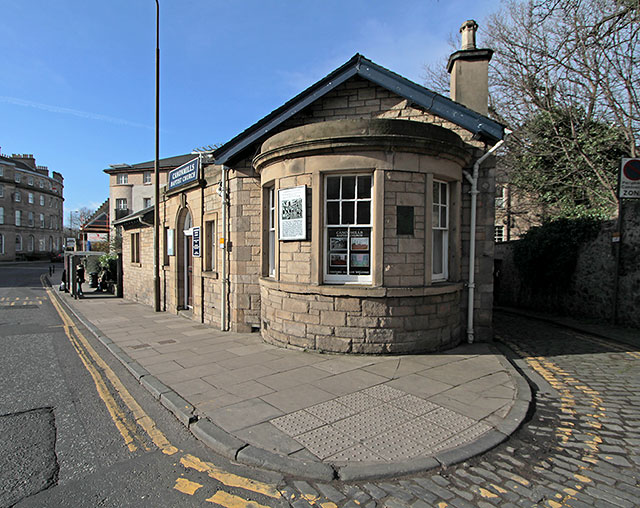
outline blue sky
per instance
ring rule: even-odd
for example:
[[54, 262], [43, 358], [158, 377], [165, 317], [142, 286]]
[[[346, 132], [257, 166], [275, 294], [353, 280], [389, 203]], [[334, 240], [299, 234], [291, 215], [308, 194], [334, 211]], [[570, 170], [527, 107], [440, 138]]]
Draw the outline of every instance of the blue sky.
[[[194, 147], [225, 142], [358, 53], [418, 83], [424, 82], [424, 64], [439, 62], [451, 52], [449, 42], [465, 19], [474, 19], [480, 23], [499, 7], [499, 0], [224, 0], [161, 0], [161, 64], [160, 157], [189, 153]], [[3, 154], [34, 153], [37, 163], [62, 173], [65, 179], [65, 214], [82, 207], [97, 208], [108, 196], [108, 177], [101, 171], [111, 164], [143, 162], [155, 158], [155, 0], [19, 0], [2, 0], [0, 51], [0, 149]]]

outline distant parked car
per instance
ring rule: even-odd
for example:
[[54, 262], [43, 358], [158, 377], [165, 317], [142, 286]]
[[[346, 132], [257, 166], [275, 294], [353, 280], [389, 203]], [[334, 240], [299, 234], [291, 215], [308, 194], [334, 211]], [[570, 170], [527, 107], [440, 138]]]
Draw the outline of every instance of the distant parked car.
[[62, 262], [64, 258], [64, 256], [62, 252], [58, 252], [60, 253], [52, 253], [50, 257], [50, 261], [53, 262]]

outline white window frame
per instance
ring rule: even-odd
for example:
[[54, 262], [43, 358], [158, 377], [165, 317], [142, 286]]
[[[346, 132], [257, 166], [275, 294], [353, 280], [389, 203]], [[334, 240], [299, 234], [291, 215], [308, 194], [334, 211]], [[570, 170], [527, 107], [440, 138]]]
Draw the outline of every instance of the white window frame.
[[152, 182], [152, 172], [150, 171], [144, 171], [143, 174], [143, 184], [151, 184]]
[[116, 179], [116, 183], [119, 185], [128, 184], [128, 174], [124, 173], [119, 173], [121, 174], [117, 174]]
[[145, 209], [151, 206], [152, 206], [152, 198], [143, 198], [143, 209]]
[[34, 204], [34, 194], [32, 192], [28, 192], [28, 203], [30, 204]]
[[206, 253], [206, 260], [205, 267], [206, 271], [215, 271], [216, 269], [217, 236], [216, 224], [217, 220], [213, 219], [205, 222], [206, 231], [205, 232], [208, 249]]
[[2, 184], [0, 184], [0, 197], [4, 197], [4, 185]]
[[45, 206], [46, 201], [44, 195], [40, 195], [40, 206]]
[[276, 273], [275, 253], [276, 237], [276, 225], [277, 217], [275, 191], [275, 186], [273, 186], [268, 189], [269, 210], [268, 231], [268, 265], [267, 273], [269, 277], [275, 277]]
[[40, 228], [45, 228], [45, 215], [42, 213], [39, 214], [40, 222]]
[[[371, 284], [373, 279], [372, 247], [373, 237], [373, 226], [372, 221], [374, 212], [373, 191], [373, 173], [346, 173], [332, 174], [324, 175], [324, 207], [323, 236], [324, 282], [330, 284]], [[369, 274], [350, 274], [351, 264], [351, 229], [369, 229], [369, 235]], [[329, 229], [342, 229], [347, 228], [346, 248], [345, 252], [347, 261], [346, 274], [333, 274], [329, 273], [330, 260]], [[356, 182], [353, 199], [342, 197], [342, 184], [345, 177], [355, 177]], [[329, 202], [337, 202], [339, 210], [339, 224], [327, 224], [328, 217], [327, 208]], [[342, 218], [343, 203], [353, 202], [354, 214], [354, 224], [343, 224]], [[357, 224], [358, 202], [369, 202], [369, 222]], [[336, 199], [328, 199], [328, 183], [331, 178], [340, 178], [340, 197]], [[369, 177], [371, 185], [368, 198], [358, 198], [359, 177]]]
[[[448, 276], [449, 260], [449, 234], [450, 212], [450, 185], [446, 182], [433, 179], [433, 183], [432, 226], [432, 281], [440, 281], [447, 280]], [[442, 261], [441, 269], [437, 272], [434, 261], [436, 257], [436, 249], [438, 249], [438, 245], [436, 241], [436, 235], [442, 235], [442, 240], [439, 246], [441, 250], [440, 254]], [[442, 190], [444, 188], [445, 203], [442, 202]], [[444, 221], [442, 220], [443, 214], [444, 210]]]
[[21, 183], [21, 175], [17, 170], [14, 175], [14, 179], [15, 183]]
[[31, 176], [29, 176], [28, 179], [28, 184], [29, 186], [33, 186], [34, 184], [34, 178]]
[[117, 198], [116, 201], [116, 209], [121, 210], [125, 210], [128, 208], [127, 205], [127, 198]]
[[46, 249], [46, 241], [44, 238], [40, 238], [39, 240], [38, 238], [38, 249], [40, 252], [44, 252]]
[[1, 167], [0, 165], [0, 177], [3, 177], [4, 175], [4, 167]]
[[17, 234], [16, 237], [16, 244], [15, 248], [16, 252], [22, 252], [22, 238], [20, 234]]
[[28, 252], [34, 252], [35, 248], [35, 239], [33, 235], [29, 235], [28, 240], [28, 247], [27, 245]]
[[21, 193], [20, 191], [16, 191], [14, 195], [14, 201], [17, 202], [21, 202]]
[[44, 188], [44, 182], [43, 180], [39, 180], [39, 186], [40, 188]]
[[4, 235], [0, 233], [0, 254], [5, 254], [4, 241]]
[[21, 221], [22, 215], [22, 211], [20, 210], [16, 210], [15, 213], [15, 226], [20, 227], [22, 226], [22, 219]]
[[497, 244], [498, 243], [504, 242], [504, 237], [505, 239], [504, 233], [505, 227], [501, 225], [495, 225], [494, 228], [494, 240]]
[[4, 207], [0, 207], [0, 225], [3, 225], [4, 223]]
[[28, 226], [33, 227], [34, 225], [34, 215], [32, 211], [29, 211], [28, 214]]

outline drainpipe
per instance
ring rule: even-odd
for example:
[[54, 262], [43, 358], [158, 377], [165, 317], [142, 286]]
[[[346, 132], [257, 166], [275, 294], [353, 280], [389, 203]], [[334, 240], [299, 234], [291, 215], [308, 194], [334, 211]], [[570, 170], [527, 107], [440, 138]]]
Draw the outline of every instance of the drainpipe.
[[[479, 168], [482, 163], [504, 143], [505, 139], [503, 138], [474, 163], [472, 175], [465, 171], [463, 171], [464, 176], [471, 185], [470, 193], [471, 197], [470, 239], [469, 258], [468, 301], [467, 340], [470, 345], [474, 342], [474, 307], [475, 285], [475, 254], [476, 232], [477, 204]], [[511, 131], [505, 129], [505, 138]]]
[[227, 236], [228, 232], [227, 223], [227, 206], [228, 202], [227, 197], [227, 166], [221, 165], [221, 181], [218, 193], [221, 197], [221, 201], [222, 211], [221, 215], [222, 221], [222, 238], [220, 244], [222, 251], [221, 298], [221, 331], [227, 331], [227, 307], [226, 303], [227, 297]]

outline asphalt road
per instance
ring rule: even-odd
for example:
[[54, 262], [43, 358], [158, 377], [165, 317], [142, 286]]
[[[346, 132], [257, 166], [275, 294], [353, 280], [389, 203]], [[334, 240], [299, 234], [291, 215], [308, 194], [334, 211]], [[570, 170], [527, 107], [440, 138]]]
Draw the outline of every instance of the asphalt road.
[[[276, 486], [281, 480], [281, 476], [235, 465], [213, 454], [196, 440], [171, 414], [146, 392], [92, 335], [77, 323], [64, 321], [41, 283], [41, 275], [48, 272], [48, 264], [0, 265], [0, 506], [94, 507], [149, 506], [160, 507], [212, 505], [205, 500], [214, 498], [223, 506], [242, 506], [251, 502], [276, 507], [284, 502]], [[59, 281], [61, 267], [57, 264], [53, 281]]]

